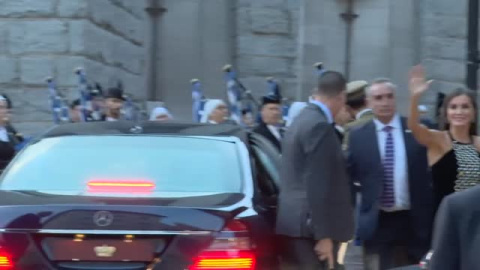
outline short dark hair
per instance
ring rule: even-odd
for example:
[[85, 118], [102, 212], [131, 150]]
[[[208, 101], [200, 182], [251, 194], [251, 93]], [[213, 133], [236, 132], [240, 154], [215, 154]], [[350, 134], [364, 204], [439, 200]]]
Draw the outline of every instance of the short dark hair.
[[336, 96], [346, 90], [346, 86], [347, 82], [344, 76], [340, 72], [332, 71], [326, 71], [319, 76], [318, 81], [317, 88], [314, 93], [324, 96], [332, 97]]
[[11, 99], [5, 94], [1, 94], [5, 100], [7, 104], [7, 108], [10, 109], [14, 108], [13, 107], [13, 105]]
[[75, 99], [75, 100], [71, 102], [70, 107], [70, 109], [75, 109], [76, 106], [80, 106], [81, 104], [81, 103], [80, 99]]

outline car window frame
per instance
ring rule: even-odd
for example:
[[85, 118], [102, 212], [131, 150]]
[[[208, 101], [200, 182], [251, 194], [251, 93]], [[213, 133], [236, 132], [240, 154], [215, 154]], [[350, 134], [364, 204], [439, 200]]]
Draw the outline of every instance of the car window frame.
[[[258, 159], [258, 163], [259, 161], [263, 167], [271, 180], [276, 190], [276, 195], [278, 196], [280, 185], [280, 166], [281, 154], [273, 144], [264, 138], [260, 135], [253, 133], [249, 133], [249, 142], [254, 159]], [[258, 152], [259, 150], [268, 157], [268, 158], [272, 163], [276, 170], [276, 175], [272, 175], [271, 171], [269, 170], [269, 166], [266, 166], [264, 160], [259, 156]], [[258, 183], [255, 179], [255, 185], [258, 189]], [[255, 172], [259, 169], [255, 167]]]

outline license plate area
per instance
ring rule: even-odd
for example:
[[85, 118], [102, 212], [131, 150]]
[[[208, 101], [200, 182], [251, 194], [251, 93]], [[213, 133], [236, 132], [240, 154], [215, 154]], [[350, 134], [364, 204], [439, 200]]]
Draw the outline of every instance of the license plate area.
[[164, 250], [166, 242], [163, 238], [139, 238], [132, 236], [121, 237], [117, 236], [111, 237], [77, 235], [68, 237], [66, 236], [53, 236], [45, 237], [41, 242], [42, 249], [51, 261], [68, 261], [79, 262], [83, 261], [98, 262], [150, 262]]

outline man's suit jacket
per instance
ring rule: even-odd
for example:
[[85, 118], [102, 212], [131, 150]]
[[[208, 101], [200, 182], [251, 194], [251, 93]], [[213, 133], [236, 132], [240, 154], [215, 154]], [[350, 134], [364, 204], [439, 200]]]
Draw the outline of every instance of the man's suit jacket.
[[339, 138], [340, 142], [342, 142], [344, 138], [344, 131], [343, 127], [335, 125], [334, 124], [335, 132], [336, 133], [338, 140]]
[[[382, 191], [384, 176], [383, 168], [380, 154], [378, 146], [376, 126], [373, 120], [364, 125], [352, 130], [350, 134], [348, 149], [348, 166], [351, 179], [360, 182], [361, 201], [359, 206], [357, 206], [357, 220], [356, 237], [360, 240], [370, 240], [374, 233], [377, 227], [380, 208], [380, 203], [379, 199]], [[406, 129], [406, 118], [401, 119], [406, 152], [408, 173], [408, 180], [411, 211], [410, 210], [412, 224], [418, 239], [424, 244], [430, 242], [431, 231], [433, 216], [433, 198], [431, 184], [431, 176], [429, 172], [426, 153], [426, 148], [420, 145], [414, 138], [411, 132]]]
[[270, 131], [265, 123], [262, 123], [257, 126], [257, 127], [253, 129], [254, 132], [259, 134], [263, 136], [267, 139], [280, 151], [281, 149], [281, 143]]
[[343, 146], [344, 150], [346, 150], [348, 144], [349, 136], [350, 131], [356, 127], [359, 127], [367, 123], [374, 118], [374, 113], [370, 110], [365, 112], [359, 117], [359, 118], [345, 125], [344, 127]]
[[327, 120], [326, 116], [316, 104], [309, 104], [300, 114], [286, 132], [282, 146], [282, 158], [280, 176], [280, 191], [277, 218], [277, 234], [293, 237], [304, 237], [318, 239], [330, 238], [335, 241], [347, 241], [352, 239], [354, 229], [353, 210], [350, 200], [350, 189], [345, 162], [340, 143], [335, 133], [335, 129]]
[[438, 211], [435, 226], [433, 241], [433, 254], [429, 269], [440, 270], [448, 270], [452, 269], [459, 270], [475, 270], [480, 268], [480, 258], [479, 254], [480, 246], [480, 206], [479, 202], [480, 194], [480, 185], [461, 192], [454, 193], [444, 198]]

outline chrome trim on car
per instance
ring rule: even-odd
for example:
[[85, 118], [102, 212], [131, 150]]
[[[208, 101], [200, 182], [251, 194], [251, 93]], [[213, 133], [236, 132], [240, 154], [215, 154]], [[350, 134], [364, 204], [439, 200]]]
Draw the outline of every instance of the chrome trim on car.
[[37, 230], [25, 229], [0, 229], [0, 233], [9, 232], [31, 232], [43, 234], [83, 234], [87, 235], [90, 234], [99, 235], [103, 234], [110, 235], [208, 235], [212, 233], [211, 231], [162, 231], [154, 230], [150, 231], [144, 230], [79, 230], [57, 229], [43, 229]]

